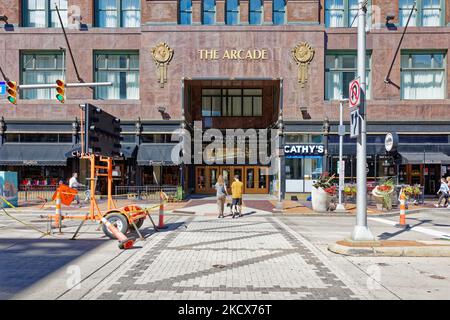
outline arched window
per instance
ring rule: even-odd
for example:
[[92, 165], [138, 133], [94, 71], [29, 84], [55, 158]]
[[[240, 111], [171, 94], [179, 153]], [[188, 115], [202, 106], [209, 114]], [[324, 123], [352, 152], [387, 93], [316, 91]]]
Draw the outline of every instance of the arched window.
[[192, 23], [192, 1], [190, 0], [180, 0], [179, 3], [179, 24], [188, 25]]
[[215, 24], [216, 4], [215, 0], [203, 0], [202, 19], [202, 23], [206, 25]]
[[286, 23], [285, 19], [286, 15], [286, 0], [273, 0], [273, 24], [280, 25], [280, 24], [284, 24]]
[[239, 0], [226, 0], [226, 18], [225, 22], [230, 25], [234, 25], [239, 23]]
[[262, 22], [262, 17], [263, 9], [262, 0], [250, 0], [249, 3], [249, 24], [261, 24]]

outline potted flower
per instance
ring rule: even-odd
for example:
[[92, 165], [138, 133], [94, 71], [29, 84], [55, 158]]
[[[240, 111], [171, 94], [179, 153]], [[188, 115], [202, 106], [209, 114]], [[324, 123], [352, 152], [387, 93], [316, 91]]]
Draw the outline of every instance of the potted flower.
[[393, 179], [389, 179], [382, 182], [372, 190], [372, 194], [374, 197], [377, 205], [377, 209], [381, 210], [384, 209], [391, 210], [392, 208], [392, 194], [394, 190], [394, 184], [392, 180]]
[[328, 173], [323, 173], [319, 178], [313, 185], [311, 195], [312, 209], [317, 212], [327, 212], [329, 208], [330, 202], [330, 196], [336, 193], [336, 188], [332, 185], [332, 181], [335, 176], [333, 175], [330, 177]]

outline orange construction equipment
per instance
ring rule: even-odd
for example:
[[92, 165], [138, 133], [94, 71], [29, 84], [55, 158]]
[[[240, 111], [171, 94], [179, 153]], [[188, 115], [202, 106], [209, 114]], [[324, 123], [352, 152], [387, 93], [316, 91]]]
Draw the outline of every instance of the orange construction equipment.
[[128, 249], [132, 248], [134, 244], [134, 240], [133, 239], [129, 239], [121, 232], [111, 223], [104, 217], [102, 217], [101, 221], [109, 230], [119, 241], [119, 248], [122, 249]]
[[164, 203], [168, 198], [168, 197], [162, 190], [160, 193], [160, 199], [159, 214], [159, 218], [158, 229], [166, 229], [167, 227], [164, 223]]
[[399, 224], [396, 224], [396, 227], [405, 228], [409, 228], [409, 226], [410, 225], [406, 224], [406, 197], [403, 189], [401, 189], [399, 199], [400, 203], [399, 208], [400, 206], [400, 219]]

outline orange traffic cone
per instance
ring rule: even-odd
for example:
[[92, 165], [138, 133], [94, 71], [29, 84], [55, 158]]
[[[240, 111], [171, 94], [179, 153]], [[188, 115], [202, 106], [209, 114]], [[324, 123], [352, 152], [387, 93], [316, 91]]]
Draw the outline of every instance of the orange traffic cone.
[[59, 228], [59, 233], [62, 233], [61, 228], [62, 228], [62, 224], [61, 205], [61, 196], [59, 191], [57, 191], [56, 198], [55, 210], [54, 223], [53, 225], [55, 228]]
[[164, 200], [165, 196], [164, 192], [161, 191], [160, 194], [160, 199], [159, 214], [159, 218], [158, 229], [166, 229], [167, 227], [164, 223]]
[[396, 227], [403, 228], [409, 228], [409, 226], [410, 225], [406, 224], [406, 197], [404, 193], [403, 189], [401, 189], [399, 198], [400, 204], [400, 219], [399, 224], [396, 224]]
[[102, 217], [102, 223], [104, 223], [107, 227], [114, 235], [119, 241], [119, 245], [118, 245], [120, 249], [128, 249], [132, 248], [134, 244], [134, 240], [133, 239], [129, 239], [112, 224], [104, 217]]

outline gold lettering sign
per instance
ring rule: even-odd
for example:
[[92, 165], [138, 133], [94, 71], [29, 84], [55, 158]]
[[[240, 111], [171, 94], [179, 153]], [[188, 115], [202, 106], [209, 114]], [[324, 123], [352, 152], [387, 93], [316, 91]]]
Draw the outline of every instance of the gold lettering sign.
[[216, 49], [199, 49], [198, 53], [200, 60], [255, 60], [259, 61], [268, 59], [268, 49], [227, 49], [223, 51]]
[[298, 81], [301, 87], [303, 88], [308, 79], [308, 67], [310, 63], [314, 57], [314, 50], [307, 42], [302, 42], [292, 49], [292, 58], [296, 61], [298, 68]]

